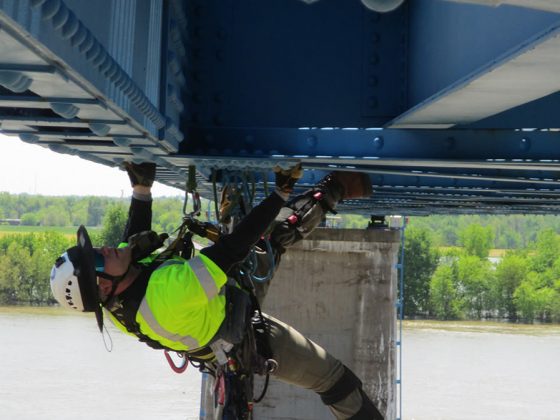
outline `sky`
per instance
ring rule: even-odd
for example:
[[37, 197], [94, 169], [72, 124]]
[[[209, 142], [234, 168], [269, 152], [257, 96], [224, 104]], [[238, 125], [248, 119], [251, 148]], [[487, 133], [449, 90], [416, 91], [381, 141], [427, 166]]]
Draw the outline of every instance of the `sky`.
[[[70, 195], [86, 195], [120, 197], [126, 197], [131, 195], [130, 183], [126, 172], [113, 168], [88, 161], [75, 156], [66, 155], [53, 152], [46, 148], [36, 145], [25, 143], [15, 136], [0, 135], [0, 192], [8, 192], [14, 194], [22, 193], [59, 196]], [[181, 191], [156, 182], [151, 190], [154, 197], [169, 196], [183, 196]]]

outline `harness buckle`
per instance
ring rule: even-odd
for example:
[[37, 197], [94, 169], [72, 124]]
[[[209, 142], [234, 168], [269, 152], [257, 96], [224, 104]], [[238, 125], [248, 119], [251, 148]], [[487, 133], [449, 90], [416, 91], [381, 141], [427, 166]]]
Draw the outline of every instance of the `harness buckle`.
[[217, 359], [218, 363], [222, 366], [228, 364], [228, 359], [226, 353], [230, 351], [233, 347], [233, 344], [225, 340], [220, 338], [209, 345]]
[[320, 201], [323, 197], [323, 192], [319, 191], [317, 191], [317, 192], [313, 194], [313, 198], [318, 201]]
[[295, 214], [293, 214], [287, 218], [287, 221], [292, 225], [297, 223], [298, 221], [298, 216]]

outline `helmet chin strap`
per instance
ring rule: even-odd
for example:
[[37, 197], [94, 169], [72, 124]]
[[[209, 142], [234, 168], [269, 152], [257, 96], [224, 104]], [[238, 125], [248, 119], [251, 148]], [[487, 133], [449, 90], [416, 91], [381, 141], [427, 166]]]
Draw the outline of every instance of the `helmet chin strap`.
[[130, 264], [127, 269], [122, 275], [114, 276], [109, 274], [105, 272], [97, 272], [98, 276], [111, 281], [112, 285], [111, 290], [109, 294], [105, 299], [101, 301], [102, 306], [106, 307], [109, 302], [111, 302], [115, 294], [117, 288], [121, 281], [126, 277], [130, 270], [133, 264]]

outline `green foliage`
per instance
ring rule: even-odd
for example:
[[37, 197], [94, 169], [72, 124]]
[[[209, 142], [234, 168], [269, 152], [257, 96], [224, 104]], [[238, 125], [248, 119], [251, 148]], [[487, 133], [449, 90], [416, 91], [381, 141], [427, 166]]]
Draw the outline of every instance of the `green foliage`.
[[492, 247], [494, 238], [493, 230], [491, 226], [484, 227], [476, 224], [471, 224], [459, 232], [459, 242], [464, 248], [467, 254], [481, 258], [487, 258]]
[[405, 236], [404, 259], [404, 309], [405, 315], [409, 316], [422, 313], [426, 313], [429, 309], [430, 284], [430, 280], [438, 264], [438, 252], [432, 245], [432, 240], [429, 232], [425, 229], [412, 227], [407, 229]]
[[514, 296], [515, 292], [519, 287], [527, 278], [528, 271], [527, 266], [527, 258], [518, 254], [512, 253], [508, 253], [496, 267], [495, 276], [495, 281], [492, 285], [493, 302], [499, 316], [504, 316], [511, 320], [517, 320], [517, 308], [514, 302]]
[[127, 211], [123, 204], [114, 204], [109, 206], [103, 218], [103, 227], [99, 238], [92, 238], [92, 242], [101, 245], [113, 246], [116, 247], [121, 241], [127, 219]]
[[440, 265], [436, 270], [430, 282], [430, 291], [429, 298], [433, 314], [439, 319], [445, 320], [458, 318], [460, 313], [459, 306], [459, 302], [457, 298], [457, 293], [454, 284], [454, 275], [453, 268], [449, 265]]
[[53, 300], [50, 292], [49, 277], [51, 268], [54, 261], [64, 250], [75, 244], [75, 240], [71, 240], [61, 233], [51, 232], [8, 235], [0, 238], [0, 303], [5, 304], [25, 303], [30, 304], [46, 303]]
[[21, 224], [27, 226], [37, 226], [39, 225], [41, 220], [40, 219], [39, 215], [36, 213], [25, 213], [24, 215], [23, 213], [21, 220]]
[[491, 309], [491, 295], [490, 293], [493, 275], [490, 262], [473, 255], [465, 255], [456, 261], [456, 266], [454, 282], [461, 311], [473, 318], [481, 319], [485, 311]]
[[432, 232], [436, 246], [456, 246], [460, 245], [458, 233], [473, 224], [479, 225], [484, 227], [491, 226], [494, 232], [494, 241], [491, 248], [508, 249], [514, 249], [525, 248], [535, 241], [538, 233], [549, 228], [556, 232], [560, 232], [560, 217], [553, 215], [510, 215], [506, 216], [486, 215], [451, 215], [447, 216], [439, 215], [424, 217], [410, 217], [410, 226], [423, 227]]
[[551, 228], [538, 233], [536, 243], [531, 247], [536, 251], [529, 261], [531, 269], [539, 273], [543, 273], [552, 268], [559, 255], [560, 249], [560, 238]]

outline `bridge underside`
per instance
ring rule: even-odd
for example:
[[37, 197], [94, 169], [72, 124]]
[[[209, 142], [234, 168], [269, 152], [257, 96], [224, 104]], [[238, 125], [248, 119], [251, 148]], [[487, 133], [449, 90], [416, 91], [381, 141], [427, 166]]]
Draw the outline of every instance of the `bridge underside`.
[[560, 208], [560, 117], [560, 9], [555, 1], [409, 0], [390, 13], [375, 13], [358, 0], [184, 0], [99, 0], [91, 3], [77, 0], [0, 0], [0, 131], [59, 153], [73, 154], [103, 165], [115, 166], [126, 160], [157, 162], [157, 181], [185, 190], [189, 166], [196, 165], [199, 192], [213, 199], [213, 185], [233, 179], [254, 179], [258, 197], [272, 179], [271, 168], [303, 162], [306, 172], [298, 188], [307, 188], [331, 170], [358, 170], [369, 174], [375, 193], [371, 198], [345, 202], [341, 211], [366, 214], [503, 213], [557, 213]]

